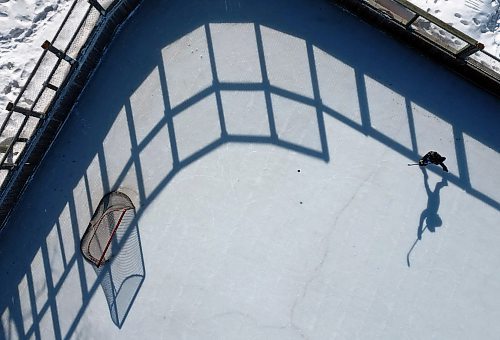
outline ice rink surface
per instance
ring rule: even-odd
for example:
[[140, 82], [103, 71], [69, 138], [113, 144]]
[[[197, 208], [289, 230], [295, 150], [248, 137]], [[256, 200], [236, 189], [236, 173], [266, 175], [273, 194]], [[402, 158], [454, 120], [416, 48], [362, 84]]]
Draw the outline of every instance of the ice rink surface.
[[[500, 101], [345, 12], [322, 0], [226, 0], [145, 1], [118, 35], [16, 209], [0, 239], [0, 339], [497, 339], [500, 332], [500, 134]], [[80, 240], [103, 194], [119, 188], [130, 195], [136, 206], [136, 222], [117, 233], [122, 251], [97, 271], [80, 254]], [[431, 149], [447, 156], [448, 175], [437, 166], [408, 167]]]

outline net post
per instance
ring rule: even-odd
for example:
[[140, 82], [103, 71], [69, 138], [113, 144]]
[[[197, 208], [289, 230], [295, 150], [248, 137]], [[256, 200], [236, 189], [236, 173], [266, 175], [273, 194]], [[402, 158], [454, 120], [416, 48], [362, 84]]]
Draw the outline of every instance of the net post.
[[118, 221], [115, 225], [107, 243], [101, 256], [97, 264], [98, 269], [99, 268], [111, 243], [116, 232], [127, 210], [129, 210], [128, 208], [124, 208], [122, 212]]

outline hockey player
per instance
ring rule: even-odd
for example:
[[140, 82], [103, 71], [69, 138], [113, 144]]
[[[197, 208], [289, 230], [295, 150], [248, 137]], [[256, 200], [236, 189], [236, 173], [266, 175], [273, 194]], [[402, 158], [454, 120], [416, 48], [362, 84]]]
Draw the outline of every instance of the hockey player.
[[426, 166], [430, 163], [437, 165], [439, 165], [442, 167], [443, 171], [448, 172], [448, 171], [447, 167], [443, 163], [446, 159], [447, 158], [440, 155], [440, 154], [435, 151], [429, 151], [428, 153], [419, 160], [419, 166]]

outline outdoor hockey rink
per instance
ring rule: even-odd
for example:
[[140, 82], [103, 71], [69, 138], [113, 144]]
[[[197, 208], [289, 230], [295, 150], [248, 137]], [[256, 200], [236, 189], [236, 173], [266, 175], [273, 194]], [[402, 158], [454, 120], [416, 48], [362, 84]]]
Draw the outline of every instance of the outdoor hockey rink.
[[[498, 339], [500, 329], [500, 101], [367, 24], [323, 0], [172, 0], [144, 2], [117, 36], [21, 200], [0, 239], [0, 339], [473, 339]], [[80, 240], [102, 195], [117, 189], [127, 192], [136, 206], [136, 222], [116, 234], [123, 249], [97, 272], [80, 254]], [[448, 175], [438, 166], [409, 166], [431, 149], [447, 157]], [[440, 225], [431, 233], [426, 224]], [[423, 231], [421, 240], [416, 239], [419, 226]]]

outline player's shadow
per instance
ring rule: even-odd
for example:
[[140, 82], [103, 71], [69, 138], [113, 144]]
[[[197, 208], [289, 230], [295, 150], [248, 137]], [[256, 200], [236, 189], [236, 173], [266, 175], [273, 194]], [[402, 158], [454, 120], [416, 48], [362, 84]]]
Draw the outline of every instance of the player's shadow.
[[448, 185], [447, 177], [443, 177], [442, 180], [435, 185], [434, 191], [431, 191], [428, 181], [428, 175], [426, 170], [424, 167], [420, 167], [424, 177], [424, 184], [428, 198], [427, 206], [421, 213], [417, 230], [417, 238], [407, 254], [407, 265], [410, 266], [410, 256], [418, 241], [422, 239], [422, 235], [426, 229], [431, 232], [435, 232], [437, 227], [441, 227], [443, 223], [441, 218], [438, 213], [439, 208], [440, 204], [440, 191], [443, 187]]
[[442, 220], [439, 215], [438, 211], [440, 203], [440, 191], [443, 187], [448, 185], [447, 179], [444, 176], [441, 181], [436, 184], [434, 191], [431, 191], [428, 181], [428, 176], [425, 168], [420, 168], [424, 176], [424, 183], [428, 199], [427, 207], [422, 212], [420, 218], [417, 233], [417, 237], [419, 241], [422, 237], [423, 232], [427, 229], [431, 232], [435, 232], [436, 228], [442, 226]]

